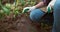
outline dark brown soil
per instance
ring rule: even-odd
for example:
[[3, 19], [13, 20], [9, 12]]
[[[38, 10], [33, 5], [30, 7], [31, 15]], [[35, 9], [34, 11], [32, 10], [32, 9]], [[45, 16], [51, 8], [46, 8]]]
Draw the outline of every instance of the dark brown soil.
[[[53, 21], [53, 15], [51, 14], [46, 14], [46, 15], [42, 17], [41, 22], [37, 23], [36, 22], [32, 22], [29, 17], [30, 16], [26, 16], [25, 14], [23, 15], [19, 15], [15, 18], [11, 16], [8, 16], [2, 19], [0, 19], [0, 32], [51, 32]], [[5, 0], [1, 3], [4, 4], [8, 1]], [[43, 10], [45, 10], [44, 8]], [[13, 1], [12, 0], [12, 2], [13, 2]], [[38, 1], [37, 0], [37, 2], [38, 2]], [[47, 21], [46, 22], [46, 20], [47, 20]], [[48, 23], [48, 21], [49, 21], [49, 22]]]
[[21, 16], [20, 14], [19, 16], [15, 18], [11, 17], [9, 17], [11, 18], [7, 17], [3, 19], [0, 19], [0, 32], [50, 32], [52, 27], [52, 26], [47, 24], [41, 23], [35, 23], [30, 20], [28, 16], [24, 15]]

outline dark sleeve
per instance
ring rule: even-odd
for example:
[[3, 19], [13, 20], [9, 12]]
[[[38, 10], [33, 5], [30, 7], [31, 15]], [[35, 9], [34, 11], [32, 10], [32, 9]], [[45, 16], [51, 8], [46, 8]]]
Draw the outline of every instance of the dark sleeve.
[[48, 5], [51, 0], [43, 0], [44, 4], [47, 5]]

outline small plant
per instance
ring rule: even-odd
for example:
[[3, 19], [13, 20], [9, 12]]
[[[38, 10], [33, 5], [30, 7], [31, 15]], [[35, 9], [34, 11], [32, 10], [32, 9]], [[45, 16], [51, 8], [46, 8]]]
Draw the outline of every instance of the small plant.
[[[19, 13], [22, 13], [22, 11], [25, 6], [32, 6], [32, 5], [35, 5], [35, 2], [30, 0], [15, 0], [13, 4], [10, 3], [6, 3], [5, 5], [2, 5], [1, 1], [2, 2], [2, 0], [0, 0], [0, 7], [2, 11], [0, 11], [1, 13], [0, 14], [1, 16], [0, 17], [4, 17], [2, 15], [6, 15], [9, 16], [11, 12], [13, 13], [16, 17]], [[20, 8], [18, 8], [19, 6]], [[8, 1], [9, 2], [9, 1]], [[12, 11], [11, 10], [12, 10]], [[3, 12], [2, 12], [3, 11]]]

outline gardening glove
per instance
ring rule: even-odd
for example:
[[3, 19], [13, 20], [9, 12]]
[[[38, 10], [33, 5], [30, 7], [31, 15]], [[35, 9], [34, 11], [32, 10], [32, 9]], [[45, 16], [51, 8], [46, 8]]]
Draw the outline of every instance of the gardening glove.
[[47, 7], [47, 12], [49, 13], [53, 11], [53, 7], [56, 1], [57, 0], [52, 0]]
[[32, 7], [25, 7], [22, 12], [23, 13], [29, 12], [37, 8], [34, 6]]

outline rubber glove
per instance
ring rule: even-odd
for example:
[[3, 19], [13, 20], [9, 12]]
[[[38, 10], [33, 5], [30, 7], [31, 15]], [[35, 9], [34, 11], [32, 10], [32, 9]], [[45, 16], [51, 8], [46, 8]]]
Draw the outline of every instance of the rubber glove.
[[32, 7], [25, 7], [22, 12], [23, 13], [30, 12], [34, 10], [35, 9], [37, 8], [34, 6]]
[[53, 7], [56, 1], [57, 0], [53, 0], [48, 4], [47, 9], [48, 14], [49, 13], [53, 11]]

